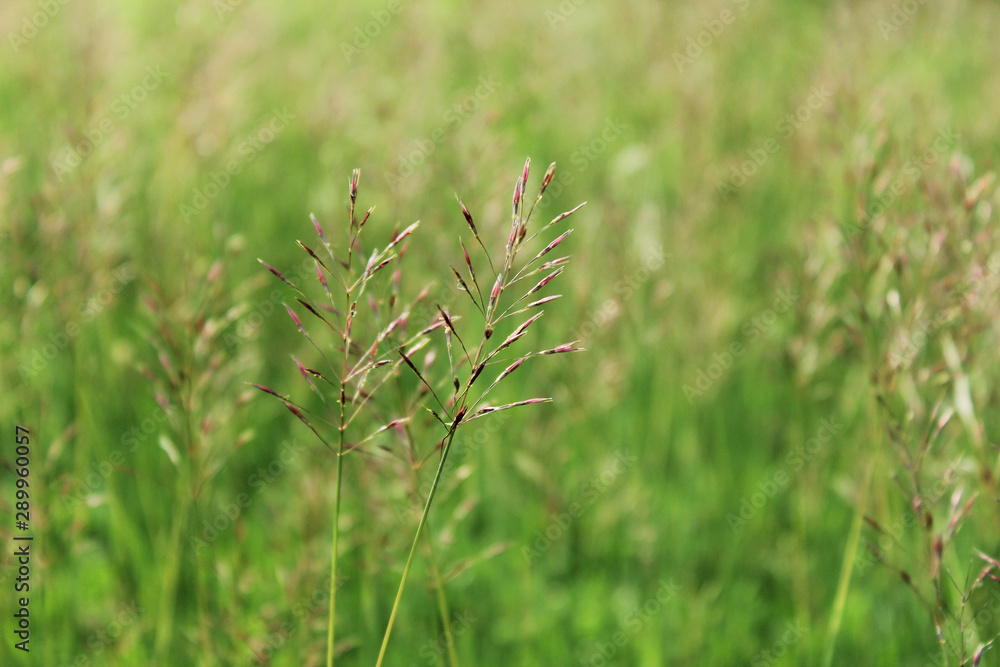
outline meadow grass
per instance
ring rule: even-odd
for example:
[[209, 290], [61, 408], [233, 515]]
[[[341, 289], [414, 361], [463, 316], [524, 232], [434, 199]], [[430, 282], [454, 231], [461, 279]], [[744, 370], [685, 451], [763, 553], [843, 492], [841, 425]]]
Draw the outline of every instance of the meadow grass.
[[[453, 193], [468, 203], [482, 238], [506, 238], [511, 176], [528, 154], [560, 164], [536, 215], [547, 220], [587, 199], [574, 221], [573, 268], [531, 336], [581, 341], [588, 353], [570, 363], [524, 365], [497, 387], [496, 404], [514, 402], [545, 386], [555, 401], [528, 419], [510, 410], [476, 420], [456, 436], [394, 625], [386, 664], [448, 664], [445, 618], [461, 664], [958, 664], [1000, 632], [994, 580], [979, 575], [996, 555], [996, 186], [989, 178], [998, 157], [997, 7], [986, 2], [907, 3], [592, 3], [284, 5], [270, 0], [149, 6], [129, 1], [62, 5], [20, 43], [40, 3], [16, 0], [0, 5], [0, 381], [4, 429], [27, 424], [38, 446], [31, 468], [37, 556], [32, 563], [32, 656], [14, 650], [7, 624], [0, 652], [2, 664], [213, 664], [321, 665], [326, 661], [331, 587], [336, 593], [338, 664], [375, 664], [434, 470], [389, 458], [344, 469], [338, 577], [330, 579], [331, 523], [338, 486], [330, 455], [278, 401], [243, 398], [247, 381], [279, 390], [304, 382], [289, 353], [312, 368], [314, 351], [283, 310], [289, 295], [254, 259], [260, 256], [290, 279], [318, 288], [313, 261], [290, 241], [311, 232], [304, 215], [312, 210], [331, 238], [344, 219], [344, 174], [359, 166], [366, 200], [379, 204], [364, 234], [379, 240], [421, 218], [405, 256], [407, 302], [430, 284], [427, 302], [451, 310], [467, 298], [454, 284], [455, 237], [472, 240]], [[13, 609], [11, 523], [2, 523], [1, 606]], [[13, 518], [13, 475], [4, 473], [0, 507]], [[199, 349], [199, 322], [203, 310], [215, 333]], [[405, 375], [403, 390], [419, 391], [419, 379]]]

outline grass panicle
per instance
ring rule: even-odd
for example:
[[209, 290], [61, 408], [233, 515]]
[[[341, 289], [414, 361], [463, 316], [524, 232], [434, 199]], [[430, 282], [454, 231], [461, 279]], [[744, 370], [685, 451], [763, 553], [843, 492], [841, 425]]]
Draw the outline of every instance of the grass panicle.
[[[536, 352], [525, 352], [512, 359], [500, 359], [498, 355], [517, 344], [544, 312], [541, 307], [559, 297], [554, 295], [538, 298], [519, 310], [513, 308], [547, 286], [563, 272], [567, 257], [532, 268], [541, 258], [565, 241], [572, 229], [551, 240], [518, 269], [519, 252], [524, 247], [529, 219], [555, 172], [554, 162], [549, 168], [530, 210], [525, 214], [523, 203], [531, 162], [527, 159], [514, 186], [511, 227], [498, 271], [468, 208], [458, 199], [460, 210], [491, 270], [489, 299], [485, 299], [480, 280], [484, 273], [460, 236], [459, 243], [466, 275], [453, 265], [449, 267], [458, 289], [467, 295], [472, 309], [462, 315], [435, 303], [433, 319], [411, 335], [408, 331], [415, 306], [427, 298], [429, 290], [424, 288], [409, 305], [398, 306], [403, 279], [400, 263], [419, 221], [393, 233], [385, 245], [366, 251], [362, 236], [373, 209], [369, 207], [359, 221], [356, 212], [360, 174], [356, 169], [349, 180], [349, 205], [345, 249], [335, 249], [315, 216], [309, 219], [331, 263], [323, 262], [306, 243], [296, 242], [312, 261], [323, 298], [317, 302], [279, 270], [259, 259], [263, 266], [296, 294], [296, 302], [317, 318], [335, 335], [332, 347], [313, 335], [290, 304], [284, 306], [291, 321], [327, 369], [318, 370], [293, 354], [293, 364], [319, 402], [315, 409], [261, 384], [251, 386], [278, 399], [336, 455], [336, 462], [330, 570], [331, 584], [327, 631], [327, 666], [334, 664], [337, 644], [336, 584], [340, 575], [341, 517], [346, 456], [356, 451], [375, 455], [368, 447], [392, 432], [405, 444], [399, 452], [412, 452], [413, 443], [423, 440], [439, 453], [438, 465], [426, 496], [385, 629], [377, 665], [382, 664], [418, 545], [425, 540], [450, 665], [457, 666], [457, 654], [450, 626], [447, 598], [433, 543], [425, 530], [456, 433], [464, 423], [494, 412], [551, 401], [547, 398], [531, 398], [496, 406], [481, 405], [488, 394], [530, 357], [561, 352], [576, 352], [583, 348], [564, 345]], [[402, 370], [416, 378], [416, 393], [402, 400], [380, 400], [380, 389], [404, 386]], [[530, 309], [535, 311], [497, 343], [489, 344], [494, 330], [506, 319]], [[525, 277], [552, 270], [539, 281], [508, 301], [505, 295]], [[475, 381], [488, 366], [503, 363], [503, 368], [490, 384], [476, 393]], [[441, 344], [448, 361], [447, 380], [438, 379], [434, 362]], [[438, 436], [415, 429], [436, 425], [443, 430]], [[417, 365], [413, 356], [430, 345], [423, 364]], [[415, 459], [411, 468], [415, 486], [419, 464]], [[322, 434], [327, 428], [337, 433], [332, 441]], [[432, 414], [434, 421], [417, 420], [419, 414]], [[393, 453], [394, 448], [379, 445], [378, 451]], [[578, 207], [556, 218], [562, 220]], [[331, 347], [340, 357], [331, 359]], [[334, 294], [335, 283], [343, 294]], [[326, 400], [331, 389], [335, 400]], [[392, 265], [389, 275], [381, 272]]]

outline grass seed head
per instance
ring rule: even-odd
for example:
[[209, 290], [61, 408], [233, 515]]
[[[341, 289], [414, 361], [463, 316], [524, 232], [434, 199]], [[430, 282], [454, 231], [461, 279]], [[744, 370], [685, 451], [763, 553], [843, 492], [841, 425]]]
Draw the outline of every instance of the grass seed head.
[[560, 345], [554, 348], [537, 353], [541, 355], [556, 354], [579, 351], [585, 351], [586, 348], [575, 347], [574, 344], [580, 341], [573, 341], [573, 342]]
[[302, 324], [300, 319], [294, 311], [285, 303], [285, 308], [293, 322], [300, 328], [302, 328]]
[[528, 295], [535, 293], [543, 288], [564, 270], [560, 268], [551, 273], [545, 277], [538, 283], [527, 292], [527, 296]]
[[250, 383], [250, 387], [251, 386], [261, 391], [282, 399], [285, 398], [272, 389], [266, 386], [254, 383]]
[[539, 193], [539, 198], [542, 196], [545, 190], [551, 182], [554, 176], [556, 166], [556, 162], [552, 162], [548, 168], [543, 178]]
[[316, 218], [313, 214], [310, 214], [310, 218], [313, 224], [318, 236], [323, 242], [324, 244], [328, 243], [321, 227]]
[[542, 257], [553, 249], [557, 246], [570, 234], [575, 230], [569, 229], [551, 242], [539, 253], [537, 257]]
[[358, 184], [360, 173], [360, 169], [353, 169], [349, 184], [349, 193], [352, 207], [352, 209], [357, 197]]
[[460, 199], [458, 199], [460, 206], [462, 212], [469, 227], [473, 231], [474, 235], [478, 237], [478, 233], [472, 216], [468, 209]]
[[508, 376], [516, 370], [525, 361], [526, 357], [522, 357], [511, 364], [500, 374], [494, 382], [494, 385], [498, 383], [503, 379]]
[[523, 192], [523, 181], [519, 177], [515, 185], [512, 201], [512, 217], [517, 218], [519, 211], [519, 207]]

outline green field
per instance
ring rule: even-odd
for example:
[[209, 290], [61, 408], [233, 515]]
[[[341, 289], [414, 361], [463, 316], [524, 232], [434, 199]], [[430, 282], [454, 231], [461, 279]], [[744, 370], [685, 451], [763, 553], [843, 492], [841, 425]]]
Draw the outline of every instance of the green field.
[[[974, 664], [1000, 664], [1000, 562], [1000, 461], [1000, 189], [991, 174], [1000, 155], [1000, 4], [984, 1], [714, 2], [369, 2], [4, 0], [0, 7], [0, 494], [1, 665], [325, 665], [337, 456], [277, 400], [248, 385], [262, 384], [318, 413], [325, 409], [290, 357], [317, 369], [340, 343], [257, 258], [322, 300], [314, 263], [295, 242], [320, 250], [311, 212], [335, 248], [346, 247], [350, 174], [359, 168], [358, 212], [373, 206], [359, 267], [398, 230], [420, 220], [398, 264], [402, 279], [366, 293], [377, 301], [427, 294], [412, 316], [414, 331], [435, 320], [438, 303], [478, 337], [481, 319], [447, 267], [466, 268], [459, 236], [484, 275], [488, 267], [454, 197], [461, 196], [494, 260], [503, 259], [514, 183], [530, 156], [529, 204], [550, 162], [558, 166], [529, 230], [586, 201], [566, 222], [575, 230], [550, 256], [573, 255], [561, 276], [538, 296], [561, 294], [518, 343], [518, 355], [578, 340], [586, 352], [532, 358], [490, 395], [493, 405], [542, 396], [554, 401], [489, 414], [458, 429], [394, 626], [384, 665], [913, 665]], [[402, 373], [389, 408], [415, 415], [405, 443], [398, 428], [343, 458], [336, 613], [336, 665], [374, 665], [437, 460], [442, 427], [403, 397], [423, 391], [415, 375]], [[429, 335], [443, 392], [451, 391], [443, 327]], [[317, 346], [297, 331], [284, 306], [296, 308]], [[336, 391], [320, 391], [336, 413]]]

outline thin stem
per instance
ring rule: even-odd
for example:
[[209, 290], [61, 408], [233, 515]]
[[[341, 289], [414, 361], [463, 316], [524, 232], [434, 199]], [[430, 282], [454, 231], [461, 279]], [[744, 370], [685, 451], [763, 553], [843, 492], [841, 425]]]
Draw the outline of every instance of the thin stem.
[[432, 537], [429, 530], [425, 539], [430, 552], [430, 561], [435, 584], [436, 594], [439, 611], [442, 621], [448, 654], [450, 667], [459, 667], [450, 620], [450, 613], [444, 589], [444, 581], [440, 573], [437, 556]]
[[845, 547], [837, 589], [829, 623], [823, 660], [821, 664], [825, 667], [832, 665], [837, 640], [850, 586], [850, 582], [864, 518], [870, 484], [874, 469], [881, 463], [882, 454], [881, 446], [875, 456], [868, 463], [857, 501], [857, 507]]
[[[348, 372], [350, 349], [350, 333], [354, 310], [352, 305], [350, 288], [345, 288], [345, 319], [342, 336], [343, 342], [343, 359], [340, 386], [340, 423], [338, 431], [337, 478], [334, 507], [332, 549], [331, 560], [330, 604], [328, 623], [328, 636], [327, 667], [332, 667], [333, 663], [335, 643], [335, 620], [339, 533], [339, 518], [341, 502], [343, 462], [345, 450], [345, 433], [347, 424], [346, 413], [346, 385], [348, 381]], [[354, 211], [354, 203], [352, 199], [350, 215], [351, 219], [348, 249], [344, 280], [345, 285], [349, 285], [353, 250], [355, 242], [354, 229], [355, 224]]]
[[339, 538], [339, 521], [343, 459], [343, 434], [341, 430], [340, 446], [337, 458], [337, 479], [334, 512], [334, 520], [331, 563], [330, 606], [328, 624], [328, 640], [327, 667], [332, 667], [334, 650], [334, 633], [337, 583], [337, 561]]
[[[205, 588], [203, 582], [203, 573], [201, 549], [197, 547], [194, 551], [195, 567], [195, 590], [197, 598], [197, 606], [203, 646], [204, 646], [199, 664], [207, 666], [213, 664], [215, 656], [215, 649], [213, 644], [211, 628], [205, 606]], [[199, 507], [196, 501], [192, 505], [191, 512], [192, 516], [191, 525], [196, 526], [201, 525]]]
[[180, 498], [178, 511], [174, 515], [174, 521], [167, 553], [169, 554], [164, 575], [163, 586], [155, 646], [155, 653], [162, 662], [169, 650], [173, 635], [173, 623], [175, 616], [175, 603], [182, 558], [182, 536], [185, 531], [192, 499], [188, 485], [183, 480], [179, 485]]
[[[440, 573], [437, 555], [432, 534], [429, 529], [425, 539], [429, 551], [439, 613], [441, 618], [448, 650], [450, 667], [459, 667], [450, 621], [450, 613], [444, 586], [444, 581]], [[412, 448], [407, 448], [410, 455], [409, 467], [415, 495], [419, 496], [419, 478], [416, 467], [412, 458]], [[412, 406], [408, 406], [401, 382], [397, 374], [396, 388], [401, 405], [404, 406], [403, 412], [408, 412]], [[410, 444], [413, 440], [410, 430], [410, 424], [408, 420], [403, 426], [405, 434], [405, 441]]]
[[385, 633], [376, 665], [378, 667], [382, 665], [395, 619], [397, 614], [416, 550], [434, 498], [454, 436], [458, 426], [457, 418], [449, 432], [445, 446], [417, 527], [416, 532], [404, 569]]

